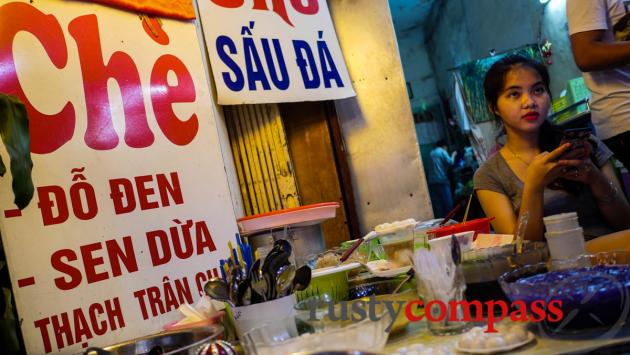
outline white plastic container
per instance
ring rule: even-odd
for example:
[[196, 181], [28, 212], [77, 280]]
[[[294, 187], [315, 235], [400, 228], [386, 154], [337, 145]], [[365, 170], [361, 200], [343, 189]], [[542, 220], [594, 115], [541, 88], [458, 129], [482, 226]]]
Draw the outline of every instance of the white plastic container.
[[547, 233], [552, 233], [570, 230], [572, 230], [580, 227], [578, 220], [577, 212], [569, 212], [571, 213], [566, 213], [549, 216], [542, 218], [546, 228]]
[[232, 309], [234, 325], [239, 339], [243, 339], [244, 334], [253, 329], [267, 323], [272, 323], [280, 319], [294, 315], [294, 308], [296, 301], [294, 294], [277, 299], [247, 306], [236, 307]]
[[576, 228], [559, 232], [549, 232], [545, 233], [550, 254], [551, 260], [563, 260], [575, 258], [580, 255], [586, 253], [585, 248], [585, 244], [582, 227]]
[[[438, 227], [443, 218], [439, 218], [420, 222], [418, 222], [414, 228], [414, 249], [421, 248], [429, 249], [428, 243], [429, 237], [428, 239], [427, 231], [434, 229]], [[444, 224], [446, 226], [459, 223], [451, 219]]]

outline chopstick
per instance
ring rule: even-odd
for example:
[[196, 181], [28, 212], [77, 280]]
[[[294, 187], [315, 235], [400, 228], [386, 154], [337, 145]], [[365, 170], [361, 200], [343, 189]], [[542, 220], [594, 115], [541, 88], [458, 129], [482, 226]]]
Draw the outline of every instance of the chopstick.
[[361, 237], [354, 242], [349, 249], [344, 252], [340, 258], [339, 261], [338, 265], [346, 261], [351, 255], [364, 241], [368, 241], [372, 239], [377, 236], [378, 236], [378, 232], [372, 231], [366, 235], [362, 237]]
[[439, 226], [441, 226], [443, 225], [457, 213], [461, 208], [461, 204], [457, 204], [444, 218], [439, 224]]

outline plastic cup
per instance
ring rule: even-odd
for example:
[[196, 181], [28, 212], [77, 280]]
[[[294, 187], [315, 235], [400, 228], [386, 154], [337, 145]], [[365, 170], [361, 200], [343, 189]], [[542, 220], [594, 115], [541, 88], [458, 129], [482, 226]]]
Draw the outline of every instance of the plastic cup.
[[551, 260], [563, 260], [575, 258], [578, 256], [586, 253], [585, 248], [585, 244], [582, 227], [576, 228], [559, 232], [549, 232], [545, 233], [550, 254]]
[[412, 257], [414, 246], [414, 225], [409, 225], [409, 226], [392, 232], [379, 234], [379, 237], [381, 245], [388, 260], [393, 262], [402, 267], [403, 266], [412, 265]]
[[[466, 300], [464, 295], [466, 284], [461, 266], [454, 263], [452, 257], [452, 238], [439, 238], [428, 241], [432, 251], [428, 252], [417, 249], [416, 253], [424, 253], [427, 261], [433, 259], [429, 264], [433, 264], [435, 273], [425, 274], [421, 272], [422, 267], [415, 265], [415, 271], [418, 293], [424, 301], [425, 307], [425, 317], [428, 329], [434, 336], [451, 335], [465, 332], [471, 324], [464, 321], [464, 310], [461, 303]], [[420, 255], [416, 254], [415, 259], [419, 262]], [[433, 255], [435, 259], [429, 256]]]
[[580, 227], [577, 214], [578, 213], [573, 212], [569, 213], [566, 213], [545, 217], [543, 219], [547, 232], [553, 233], [576, 229]]

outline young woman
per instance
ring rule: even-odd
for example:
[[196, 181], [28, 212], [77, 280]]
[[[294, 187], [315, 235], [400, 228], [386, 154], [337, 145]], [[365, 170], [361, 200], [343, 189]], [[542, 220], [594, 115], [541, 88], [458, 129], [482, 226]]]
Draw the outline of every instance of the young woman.
[[497, 233], [515, 233], [518, 218], [528, 211], [529, 216], [525, 236], [529, 240], [544, 240], [543, 216], [576, 211], [587, 241], [587, 251], [594, 252], [608, 250], [630, 250], [630, 207], [622, 192], [609, 159], [613, 153], [600, 141], [591, 136], [592, 145], [588, 141], [560, 144], [561, 136], [547, 120], [550, 105], [549, 74], [543, 65], [533, 60], [520, 56], [508, 56], [495, 63], [486, 74], [484, 85], [485, 94], [489, 109], [503, 126], [507, 137], [506, 144], [477, 170], [474, 179], [475, 190], [486, 215], [496, 217], [492, 224]]

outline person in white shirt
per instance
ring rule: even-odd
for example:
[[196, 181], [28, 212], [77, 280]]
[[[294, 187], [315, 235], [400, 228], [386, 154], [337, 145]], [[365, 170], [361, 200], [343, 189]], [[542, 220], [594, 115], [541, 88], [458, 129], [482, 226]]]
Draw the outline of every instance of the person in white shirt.
[[592, 121], [596, 129], [597, 136], [611, 149], [617, 158], [630, 170], [630, 0], [567, 0], [566, 6], [570, 39], [576, 64], [583, 73], [586, 84], [592, 93], [591, 110]]

